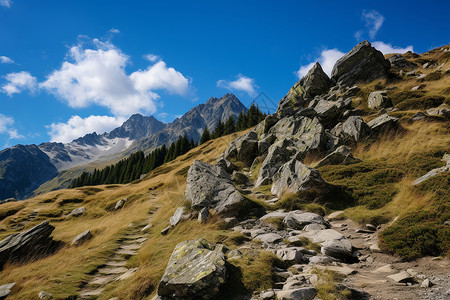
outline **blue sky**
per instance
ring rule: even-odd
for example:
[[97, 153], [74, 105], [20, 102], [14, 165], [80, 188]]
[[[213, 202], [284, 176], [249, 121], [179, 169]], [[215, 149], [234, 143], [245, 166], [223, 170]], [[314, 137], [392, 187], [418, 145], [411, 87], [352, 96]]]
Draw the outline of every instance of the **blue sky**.
[[367, 39], [383, 52], [403, 52], [411, 49], [419, 53], [450, 43], [449, 1], [316, 1], [183, 1], [42, 1], [0, 0], [0, 149], [12, 145], [59, 141], [66, 142], [92, 131], [102, 133], [120, 125], [132, 113], [154, 114], [158, 119], [168, 122], [211, 97], [219, 97], [228, 92], [234, 92], [246, 106], [261, 92], [265, 93], [275, 105], [314, 61], [319, 60], [329, 72], [334, 61], [360, 41]]

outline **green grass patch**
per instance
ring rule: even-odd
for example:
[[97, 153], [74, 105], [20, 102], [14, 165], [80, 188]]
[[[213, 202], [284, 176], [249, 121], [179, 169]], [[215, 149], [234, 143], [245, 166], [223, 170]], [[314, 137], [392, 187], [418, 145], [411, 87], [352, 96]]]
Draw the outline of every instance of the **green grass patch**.
[[343, 282], [344, 276], [337, 273], [333, 271], [325, 269], [320, 269], [316, 268], [312, 270], [312, 274], [316, 274], [318, 276], [318, 280], [315, 286], [317, 290], [317, 297], [322, 300], [326, 300], [347, 299], [351, 296], [351, 291], [347, 289], [338, 283]]
[[445, 98], [444, 96], [423, 96], [425, 97], [417, 98], [413, 98], [405, 100], [398, 104], [396, 107], [402, 110], [422, 109], [427, 109], [439, 106], [440, 105], [444, 102]]

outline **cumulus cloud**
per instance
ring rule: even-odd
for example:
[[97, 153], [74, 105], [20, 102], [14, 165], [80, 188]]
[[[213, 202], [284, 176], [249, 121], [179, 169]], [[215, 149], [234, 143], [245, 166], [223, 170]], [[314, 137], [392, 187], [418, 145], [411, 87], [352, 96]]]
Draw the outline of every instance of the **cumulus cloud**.
[[189, 80], [176, 70], [167, 66], [164, 61], [160, 61], [150, 66], [144, 71], [140, 70], [129, 75], [124, 70], [129, 61], [129, 57], [112, 44], [93, 39], [94, 49], [84, 48], [82, 44], [71, 47], [67, 56], [60, 69], [56, 70], [48, 76], [46, 81], [41, 83], [40, 87], [60, 98], [73, 108], [83, 108], [94, 104], [106, 107], [116, 116], [127, 116], [136, 112], [154, 113], [156, 109], [155, 101], [160, 97], [154, 90], [165, 90], [171, 93], [183, 95], [189, 90]]
[[0, 0], [0, 6], [6, 6], [4, 7], [10, 8], [13, 2], [10, 0]]
[[161, 59], [160, 58], [158, 55], [150, 54], [148, 54], [144, 56], [147, 60], [151, 62], [155, 62]]
[[120, 30], [119, 30], [115, 28], [112, 28], [108, 31], [111, 33], [120, 33]]
[[31, 92], [35, 91], [37, 86], [37, 82], [36, 78], [26, 71], [21, 71], [23, 72], [10, 73], [5, 76], [7, 82], [1, 87], [1, 91], [11, 97], [13, 94], [20, 93], [26, 89], [30, 90]]
[[412, 45], [407, 46], [404, 48], [393, 46], [389, 43], [385, 43], [381, 41], [374, 41], [376, 42], [372, 42], [372, 46], [379, 50], [380, 51], [384, 54], [397, 53], [401, 53], [399, 54], [405, 53], [409, 51], [414, 52], [413, 47]]
[[312, 62], [307, 65], [301, 66], [299, 70], [296, 73], [299, 79], [306, 75], [309, 70], [313, 67], [316, 61], [320, 63], [325, 73], [329, 76], [331, 76], [331, 74], [333, 67], [338, 59], [342, 57], [345, 53], [342, 52], [337, 49], [326, 49], [321, 52], [320, 56], [315, 59], [315, 62]]
[[0, 62], [6, 64], [11, 64], [15, 62], [10, 58], [5, 56], [0, 56]]
[[237, 74], [237, 79], [233, 81], [223, 80], [218, 80], [217, 82], [217, 86], [223, 88], [230, 90], [242, 91], [247, 93], [250, 96], [255, 96], [256, 94], [256, 89], [259, 87], [255, 84], [255, 80], [241, 74]]
[[0, 134], [7, 134], [9, 137], [9, 139], [16, 139], [23, 138], [23, 136], [19, 134], [17, 130], [13, 127], [14, 123], [14, 119], [11, 117], [6, 116], [2, 114], [0, 114]]
[[117, 127], [121, 125], [126, 119], [122, 117], [100, 116], [96, 115], [92, 115], [85, 118], [75, 115], [69, 119], [67, 123], [54, 123], [48, 126], [49, 130], [48, 134], [51, 136], [51, 142], [61, 142], [66, 143], [71, 141], [86, 134], [94, 132], [101, 134], [105, 132], [108, 132]]
[[378, 11], [374, 10], [369, 11], [363, 10], [362, 17], [363, 20], [365, 24], [365, 30], [360, 30], [356, 32], [354, 36], [358, 40], [360, 40], [364, 34], [367, 29], [370, 39], [374, 39], [377, 33], [383, 24], [385, 19], [383, 15], [381, 15]]

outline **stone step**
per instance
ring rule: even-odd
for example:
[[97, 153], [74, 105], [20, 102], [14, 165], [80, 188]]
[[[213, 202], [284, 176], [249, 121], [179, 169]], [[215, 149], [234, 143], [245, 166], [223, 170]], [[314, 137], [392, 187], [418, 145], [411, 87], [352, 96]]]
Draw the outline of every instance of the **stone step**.
[[142, 245], [140, 244], [128, 244], [126, 245], [122, 245], [121, 244], [120, 249], [129, 250], [136, 250], [140, 249]]
[[145, 236], [141, 234], [128, 234], [130, 235], [126, 235], [121, 239], [124, 240], [136, 240], [142, 238], [146, 237]]
[[110, 283], [117, 279], [118, 276], [116, 275], [97, 275], [87, 284], [91, 286], [98, 285], [105, 285]]
[[137, 252], [132, 250], [119, 249], [116, 253], [118, 255], [129, 256], [133, 256], [137, 254]]
[[98, 273], [103, 274], [111, 275], [114, 274], [122, 274], [129, 270], [128, 269], [123, 267], [105, 267], [98, 269]]
[[[106, 263], [106, 266], [115, 267], [121, 267], [125, 266], [127, 262], [124, 260], [111, 260]], [[122, 255], [121, 258], [123, 259]]]
[[104, 290], [104, 288], [96, 288], [98, 289], [87, 290], [80, 293], [80, 296], [84, 298], [88, 298], [93, 296], [97, 296], [101, 295], [101, 294]]

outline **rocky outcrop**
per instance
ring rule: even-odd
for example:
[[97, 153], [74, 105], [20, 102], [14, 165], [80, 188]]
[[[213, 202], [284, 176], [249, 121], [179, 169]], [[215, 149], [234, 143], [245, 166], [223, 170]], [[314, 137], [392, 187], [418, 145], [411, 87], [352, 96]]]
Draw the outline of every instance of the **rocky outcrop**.
[[376, 92], [371, 92], [368, 97], [368, 107], [371, 108], [376, 109], [387, 108], [392, 107], [392, 103], [391, 99], [387, 96], [386, 91], [374, 91]]
[[333, 152], [329, 154], [317, 163], [316, 168], [327, 165], [340, 165], [338, 164], [346, 165], [360, 162], [361, 160], [358, 159], [353, 156], [350, 149], [348, 147], [344, 146], [340, 146]]
[[251, 131], [246, 134], [232, 141], [227, 148], [224, 156], [226, 160], [235, 159], [245, 162], [246, 164], [250, 166], [255, 158], [258, 154], [258, 137], [256, 132]]
[[309, 212], [305, 212], [298, 210], [294, 211], [292, 211], [287, 214], [283, 220], [283, 223], [288, 227], [292, 229], [298, 229], [296, 230], [302, 229], [306, 226], [312, 224], [316, 224], [325, 226], [327, 228], [330, 226], [328, 222], [325, 221], [323, 217], [317, 214]]
[[317, 61], [312, 68], [308, 72], [300, 81], [300, 85], [304, 90], [304, 94], [307, 99], [311, 99], [315, 96], [327, 93], [331, 86], [331, 81], [330, 79], [323, 70], [320, 64]]
[[326, 188], [327, 184], [320, 175], [319, 171], [313, 168], [308, 167], [299, 161], [295, 159], [293, 159], [282, 166], [273, 177], [273, 184], [271, 190], [272, 194], [280, 196], [284, 193], [296, 193], [300, 191], [308, 190], [314, 187], [321, 188], [319, 189]]
[[377, 50], [367, 41], [363, 41], [354, 47], [353, 49], [338, 60], [333, 68], [331, 76], [332, 80], [340, 87], [347, 86], [351, 86], [360, 82], [369, 82], [379, 78], [386, 78], [390, 67], [390, 62], [386, 60], [381, 52]]
[[412, 70], [418, 67], [416, 64], [411, 62], [407, 60], [400, 54], [395, 54], [389, 58], [389, 62], [390, 62], [392, 67], [395, 67], [402, 70]]
[[21, 233], [17, 233], [10, 235], [0, 242], [0, 270], [8, 260], [22, 260], [33, 257], [38, 257], [44, 254], [54, 246], [53, 241], [50, 235], [54, 229], [54, 226], [50, 225], [48, 221], [45, 221], [40, 224]]
[[217, 247], [203, 239], [192, 240], [179, 243], [175, 248], [169, 260], [167, 267], [158, 287], [158, 295], [163, 299], [214, 299], [218, 292], [221, 285], [225, 282], [226, 278], [225, 257], [222, 251], [221, 247]]
[[344, 123], [340, 123], [335, 126], [331, 131], [332, 134], [338, 137], [343, 139], [345, 141], [350, 141], [357, 142], [362, 140], [369, 136], [371, 132], [370, 127], [364, 121], [361, 117], [357, 116], [350, 116]]
[[191, 203], [194, 209], [200, 209], [204, 207], [208, 207], [220, 213], [225, 213], [239, 208], [246, 200], [234, 186], [230, 177], [220, 166], [213, 166], [204, 162], [196, 160], [191, 166], [187, 175], [187, 184], [185, 194], [186, 199]]

